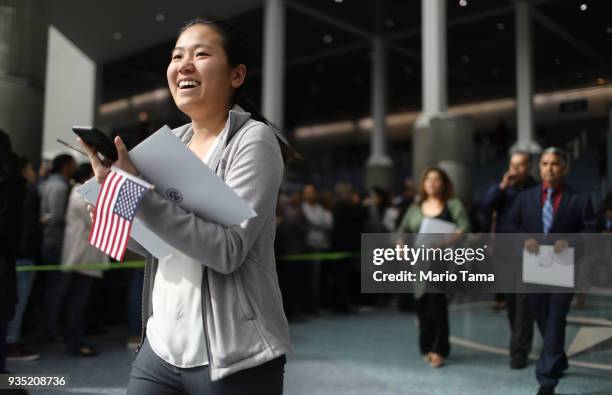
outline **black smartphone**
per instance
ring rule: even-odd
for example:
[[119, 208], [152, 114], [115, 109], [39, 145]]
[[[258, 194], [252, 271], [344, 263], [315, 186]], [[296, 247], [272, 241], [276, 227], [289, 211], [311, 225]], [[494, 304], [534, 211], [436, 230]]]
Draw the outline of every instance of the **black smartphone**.
[[115, 144], [113, 143], [112, 139], [96, 128], [88, 126], [73, 126], [72, 128], [73, 132], [83, 140], [87, 144], [103, 155], [107, 159], [114, 161], [118, 160], [118, 155]]

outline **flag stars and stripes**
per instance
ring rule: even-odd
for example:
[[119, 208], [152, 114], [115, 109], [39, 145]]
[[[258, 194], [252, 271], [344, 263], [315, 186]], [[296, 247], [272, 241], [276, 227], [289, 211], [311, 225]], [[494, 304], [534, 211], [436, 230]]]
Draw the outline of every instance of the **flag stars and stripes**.
[[122, 261], [130, 234], [132, 222], [135, 216], [140, 201], [148, 189], [136, 181], [132, 180], [130, 176], [120, 172], [111, 171], [107, 177], [100, 191], [96, 205], [96, 213], [90, 234], [90, 243], [115, 259]]

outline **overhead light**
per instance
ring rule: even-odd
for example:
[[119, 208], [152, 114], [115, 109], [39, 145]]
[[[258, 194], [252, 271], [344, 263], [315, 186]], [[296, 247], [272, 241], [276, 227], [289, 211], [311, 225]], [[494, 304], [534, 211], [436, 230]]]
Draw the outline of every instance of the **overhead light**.
[[338, 4], [343, 2], [343, 0], [334, 0], [336, 4], [337, 2]]
[[459, 3], [460, 6], [463, 7], [467, 6], [468, 3], [467, 0], [460, 0]]
[[327, 34], [323, 36], [323, 39], [324, 43], [329, 44], [331, 44], [333, 41], [333, 37], [331, 35]]
[[156, 14], [155, 19], [157, 22], [163, 22], [165, 19], [165, 15], [161, 13], [157, 13], [159, 14]]
[[497, 29], [501, 31], [505, 29], [505, 27], [504, 23], [501, 23], [501, 22], [497, 24]]
[[582, 11], [586, 11], [588, 8], [587, 4], [585, 3], [584, 3], [580, 5], [580, 10]]
[[113, 38], [116, 40], [121, 40], [122, 36], [123, 35], [119, 32], [115, 32], [113, 35]]

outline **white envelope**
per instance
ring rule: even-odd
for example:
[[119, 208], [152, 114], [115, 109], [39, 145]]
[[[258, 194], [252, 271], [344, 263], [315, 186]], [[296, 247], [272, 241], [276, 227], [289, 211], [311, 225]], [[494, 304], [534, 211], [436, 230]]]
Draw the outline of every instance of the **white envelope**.
[[422, 246], [429, 247], [435, 244], [443, 242], [449, 237], [448, 235], [455, 233], [456, 229], [457, 229], [455, 224], [451, 222], [434, 218], [423, 218], [417, 235], [415, 241], [415, 246]]
[[566, 248], [559, 254], [554, 253], [554, 247], [549, 245], [540, 245], [538, 255], [532, 254], [523, 249], [523, 264], [522, 279], [524, 283], [527, 283], [574, 288], [574, 248], [570, 247]]

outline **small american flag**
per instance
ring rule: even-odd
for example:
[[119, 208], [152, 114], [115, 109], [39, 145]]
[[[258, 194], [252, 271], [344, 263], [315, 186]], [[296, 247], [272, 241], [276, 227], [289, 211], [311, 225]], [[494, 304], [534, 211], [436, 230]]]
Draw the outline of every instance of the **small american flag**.
[[118, 261], [122, 261], [126, 250], [134, 217], [139, 203], [149, 187], [143, 185], [142, 181], [118, 169], [113, 167], [103, 184], [97, 199], [95, 216], [89, 237], [90, 243], [94, 246]]

